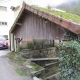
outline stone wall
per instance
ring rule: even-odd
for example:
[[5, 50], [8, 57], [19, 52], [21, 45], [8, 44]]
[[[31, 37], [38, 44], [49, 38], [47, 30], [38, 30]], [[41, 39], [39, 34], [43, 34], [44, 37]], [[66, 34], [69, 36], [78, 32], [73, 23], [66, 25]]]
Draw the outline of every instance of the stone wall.
[[53, 58], [58, 56], [57, 52], [55, 47], [51, 47], [51, 48], [44, 49], [36, 50], [25, 49], [20, 52], [19, 52], [21, 56], [25, 57], [26, 58]]

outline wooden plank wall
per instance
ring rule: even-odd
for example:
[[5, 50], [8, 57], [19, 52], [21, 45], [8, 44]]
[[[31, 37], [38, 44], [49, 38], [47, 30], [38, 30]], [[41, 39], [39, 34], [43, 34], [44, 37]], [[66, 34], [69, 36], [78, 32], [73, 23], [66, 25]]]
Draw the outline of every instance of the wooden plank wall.
[[14, 32], [16, 36], [16, 38], [25, 38], [29, 39], [27, 38], [31, 39], [29, 38], [34, 39], [42, 39], [57, 40], [66, 40], [66, 37], [64, 37], [64, 29], [63, 29], [58, 25], [53, 22], [51, 22], [37, 15], [30, 12], [29, 11], [25, 17], [23, 24], [23, 26], [16, 28], [15, 32]]

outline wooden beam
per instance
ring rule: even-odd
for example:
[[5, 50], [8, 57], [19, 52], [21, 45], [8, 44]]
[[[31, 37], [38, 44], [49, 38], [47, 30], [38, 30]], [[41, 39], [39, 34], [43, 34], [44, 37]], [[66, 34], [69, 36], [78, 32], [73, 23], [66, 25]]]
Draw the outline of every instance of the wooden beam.
[[22, 26], [22, 23], [16, 23], [16, 25]]
[[12, 11], [17, 11], [20, 7], [21, 6], [19, 6], [15, 7], [16, 8]]
[[50, 60], [58, 61], [58, 58], [30, 58], [32, 59], [28, 59], [26, 60], [33, 61], [52, 61]]

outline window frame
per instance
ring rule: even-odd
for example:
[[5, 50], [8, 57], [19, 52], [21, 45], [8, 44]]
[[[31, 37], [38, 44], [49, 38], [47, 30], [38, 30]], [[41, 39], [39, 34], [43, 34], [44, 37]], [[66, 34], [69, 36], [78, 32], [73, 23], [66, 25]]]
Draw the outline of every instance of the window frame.
[[1, 21], [0, 22], [0, 26], [7, 26], [9, 24], [7, 22]]
[[7, 7], [3, 6], [0, 6], [0, 11], [7, 11]]

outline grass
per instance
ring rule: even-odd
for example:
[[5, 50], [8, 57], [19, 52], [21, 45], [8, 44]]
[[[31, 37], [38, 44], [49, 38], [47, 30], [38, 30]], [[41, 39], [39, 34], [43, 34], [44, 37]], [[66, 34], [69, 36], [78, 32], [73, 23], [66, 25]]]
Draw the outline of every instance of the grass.
[[14, 58], [15, 56], [15, 52], [9, 52], [7, 55], [8, 58]]
[[27, 61], [25, 60], [27, 59], [23, 59], [25, 58], [19, 56], [18, 53], [13, 52], [9, 52], [7, 55], [8, 58], [13, 59], [16, 61], [23, 62]]
[[69, 20], [78, 24], [80, 24], [80, 16], [73, 14], [65, 12], [58, 11], [50, 10], [46, 8], [44, 8], [37, 6], [33, 6], [36, 8], [40, 10], [44, 11], [53, 15], [55, 15], [62, 18]]
[[18, 75], [19, 74], [21, 76], [27, 76], [26, 71], [26, 69], [24, 68], [19, 67], [24, 65], [22, 64], [27, 60], [23, 58], [18, 55], [14, 52], [9, 52], [7, 55], [10, 60], [9, 61], [10, 64], [13, 65], [14, 68]]
[[[43, 69], [43, 68], [36, 64], [32, 62], [28, 61], [25, 59], [19, 56], [17, 53], [13, 52], [9, 52], [7, 55], [10, 60], [9, 61], [9, 62], [14, 68], [18, 75], [19, 74], [21, 76], [31, 76], [35, 74], [33, 73], [39, 70]], [[30, 66], [32, 68], [30, 69], [27, 67], [25, 66]], [[37, 72], [37, 74], [40, 74], [40, 72]]]
[[22, 76], [26, 76], [27, 75], [25, 71], [25, 69], [20, 69], [17, 67], [15, 67], [15, 71], [20, 75]]
[[38, 70], [42, 69], [42, 67], [33, 62], [27, 61], [23, 64], [26, 66], [27, 65], [31, 66], [31, 70], [32, 69], [31, 71], [38, 71]]
[[13, 66], [13, 68], [16, 72], [18, 74], [21, 76], [27, 76], [26, 69], [25, 68], [21, 68], [18, 64], [15, 63], [10, 60], [9, 59], [9, 64]]

